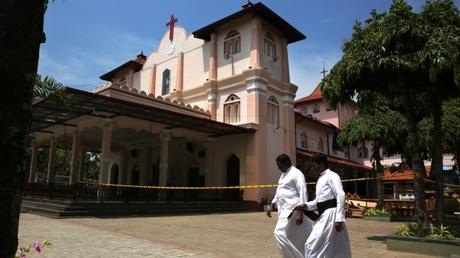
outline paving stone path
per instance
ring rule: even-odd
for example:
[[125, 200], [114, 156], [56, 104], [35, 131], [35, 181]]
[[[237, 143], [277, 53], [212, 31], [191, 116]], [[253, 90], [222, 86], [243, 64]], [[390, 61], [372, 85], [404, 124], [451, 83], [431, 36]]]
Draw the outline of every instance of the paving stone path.
[[[279, 257], [272, 234], [276, 222], [276, 218], [269, 219], [261, 212], [253, 213], [219, 214], [179, 216], [108, 218], [53, 219], [25, 213], [21, 214], [19, 234], [21, 246], [30, 244], [38, 240], [49, 240], [53, 242], [53, 246], [43, 251], [42, 257], [60, 257], [73, 258], [88, 257], [92, 258], [133, 257]], [[347, 224], [351, 240], [353, 257], [400, 257], [404, 258], [431, 257], [415, 254], [387, 251], [384, 242], [370, 240], [366, 237], [377, 235], [383, 235], [393, 232], [400, 223], [371, 222], [360, 219], [348, 219]]]

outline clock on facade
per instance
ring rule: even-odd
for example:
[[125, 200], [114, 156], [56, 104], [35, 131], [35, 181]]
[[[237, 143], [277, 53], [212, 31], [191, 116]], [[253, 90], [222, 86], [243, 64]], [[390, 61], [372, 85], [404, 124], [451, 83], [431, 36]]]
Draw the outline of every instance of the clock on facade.
[[169, 55], [170, 55], [174, 52], [175, 48], [175, 46], [172, 42], [168, 45], [166, 53]]

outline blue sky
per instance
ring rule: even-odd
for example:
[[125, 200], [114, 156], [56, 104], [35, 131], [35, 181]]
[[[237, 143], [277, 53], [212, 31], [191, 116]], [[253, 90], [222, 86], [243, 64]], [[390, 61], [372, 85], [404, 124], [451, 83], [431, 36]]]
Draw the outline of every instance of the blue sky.
[[[102, 83], [99, 76], [133, 58], [142, 51], [147, 55], [157, 48], [159, 41], [167, 30], [166, 23], [172, 13], [178, 18], [178, 25], [184, 28], [190, 33], [239, 10], [246, 1], [235, 0], [83, 0], [58, 0], [50, 2], [45, 18], [46, 43], [41, 46], [38, 73], [51, 76], [68, 86], [90, 91]], [[291, 82], [299, 86], [297, 98], [308, 95], [320, 81], [322, 77], [321, 71], [323, 63], [328, 70], [341, 58], [341, 45], [352, 34], [352, 26], [356, 20], [362, 21], [368, 18], [372, 8], [382, 11], [387, 10], [391, 4], [391, 0], [266, 0], [262, 2], [307, 36], [306, 40], [291, 44], [289, 50]], [[409, 3], [418, 11], [424, 0], [410, 0]], [[458, 7], [460, 0], [454, 0]]]

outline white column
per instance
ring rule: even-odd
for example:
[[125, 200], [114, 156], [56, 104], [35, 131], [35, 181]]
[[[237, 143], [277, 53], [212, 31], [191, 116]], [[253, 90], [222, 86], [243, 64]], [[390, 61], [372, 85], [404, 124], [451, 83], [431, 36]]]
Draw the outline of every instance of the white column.
[[76, 183], [79, 181], [80, 167], [81, 162], [80, 157], [81, 159], [80, 142], [80, 133], [77, 129], [74, 133], [73, 137], [72, 148], [72, 154], [70, 162], [70, 169], [69, 182], [71, 185]]
[[113, 125], [111, 121], [108, 121], [104, 124], [103, 129], [102, 137], [101, 150], [101, 161], [99, 179], [99, 183], [108, 183], [109, 165], [111, 153], [111, 143], [112, 137]]
[[169, 131], [163, 131], [160, 135], [160, 154], [159, 175], [159, 185], [162, 186], [166, 186], [167, 184], [168, 174], [169, 144], [171, 137], [171, 135]]
[[49, 156], [48, 160], [47, 179], [47, 183], [50, 184], [54, 184], [55, 180], [55, 164], [56, 144], [56, 140], [54, 136], [53, 135], [50, 139]]
[[36, 183], [37, 179], [36, 175], [37, 165], [38, 144], [36, 141], [35, 141], [33, 141], [32, 144], [32, 149], [30, 166], [29, 181], [27, 182], [32, 183]]

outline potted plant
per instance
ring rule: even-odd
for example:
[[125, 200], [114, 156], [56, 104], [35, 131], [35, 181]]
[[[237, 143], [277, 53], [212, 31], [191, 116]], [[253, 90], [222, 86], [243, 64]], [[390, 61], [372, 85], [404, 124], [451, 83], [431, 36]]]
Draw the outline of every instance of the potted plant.
[[376, 221], [389, 222], [393, 221], [393, 217], [390, 211], [384, 208], [367, 208], [365, 212], [363, 218], [366, 220]]

